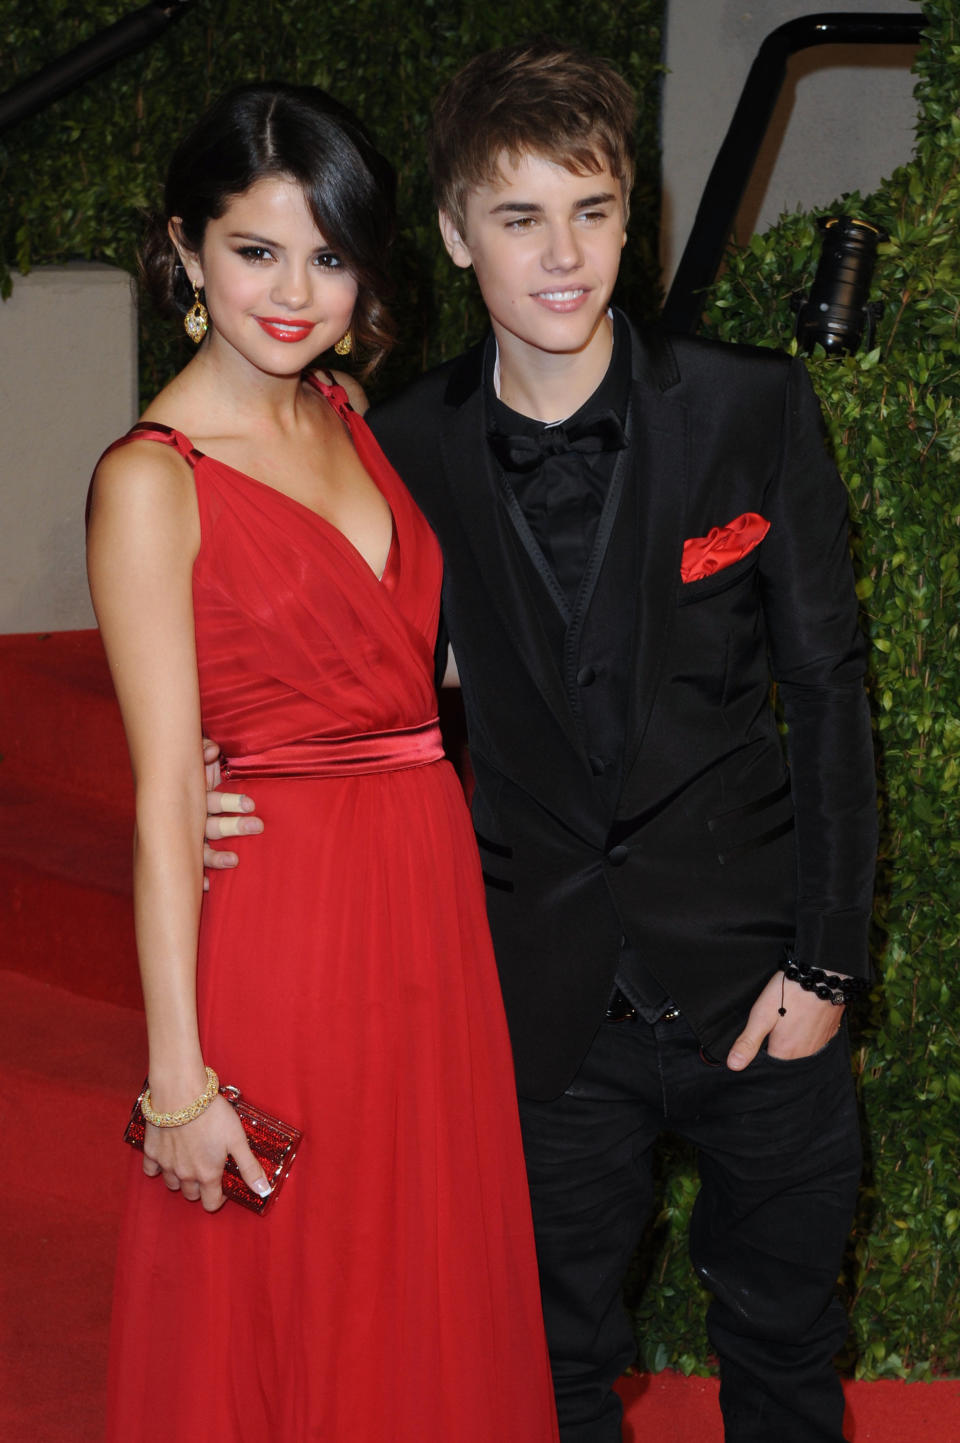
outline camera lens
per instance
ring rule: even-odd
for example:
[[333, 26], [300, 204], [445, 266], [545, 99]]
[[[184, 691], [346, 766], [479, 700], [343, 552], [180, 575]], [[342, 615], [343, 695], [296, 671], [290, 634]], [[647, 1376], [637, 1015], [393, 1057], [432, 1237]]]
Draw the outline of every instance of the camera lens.
[[821, 217], [818, 223], [823, 239], [821, 256], [809, 296], [799, 308], [796, 332], [802, 351], [810, 352], [818, 342], [829, 355], [856, 352], [865, 329], [875, 319], [876, 309], [868, 305], [868, 294], [876, 258], [876, 247], [886, 234], [863, 219], [844, 217]]

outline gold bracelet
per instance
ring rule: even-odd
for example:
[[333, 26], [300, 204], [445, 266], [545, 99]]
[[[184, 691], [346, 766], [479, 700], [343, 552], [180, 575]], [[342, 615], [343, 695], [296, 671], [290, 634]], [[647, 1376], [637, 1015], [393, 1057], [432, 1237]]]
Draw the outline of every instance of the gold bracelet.
[[185, 1125], [199, 1116], [207, 1109], [219, 1092], [219, 1079], [212, 1067], [206, 1066], [207, 1085], [203, 1093], [188, 1106], [176, 1111], [159, 1113], [153, 1110], [149, 1087], [145, 1088], [140, 1100], [141, 1109], [144, 1119], [152, 1125], [161, 1128], [171, 1128]]

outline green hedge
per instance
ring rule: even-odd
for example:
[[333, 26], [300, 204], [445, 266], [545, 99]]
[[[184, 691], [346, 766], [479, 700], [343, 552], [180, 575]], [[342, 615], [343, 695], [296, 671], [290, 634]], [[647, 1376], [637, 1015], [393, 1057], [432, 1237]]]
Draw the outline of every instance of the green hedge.
[[[395, 260], [402, 343], [378, 384], [387, 389], [444, 356], [455, 354], [482, 332], [485, 320], [471, 279], [453, 267], [439, 244], [423, 159], [430, 105], [437, 89], [473, 52], [544, 32], [612, 57], [637, 90], [650, 96], [638, 137], [641, 162], [630, 245], [621, 286], [623, 300], [636, 312], [650, 314], [657, 304], [656, 234], [659, 200], [658, 93], [663, 0], [637, 0], [628, 8], [613, 0], [595, 0], [588, 8], [554, 0], [354, 0], [338, 6], [309, 5], [288, 0], [202, 0], [155, 43], [0, 137], [0, 176], [9, 201], [0, 220], [0, 285], [17, 269], [74, 258], [97, 259], [134, 269], [142, 209], [157, 204], [163, 170], [178, 135], [217, 93], [242, 79], [277, 78], [323, 85], [362, 116], [398, 169], [402, 231]], [[101, 0], [79, 7], [64, 0], [0, 0], [0, 86], [3, 90], [135, 7]], [[188, 359], [189, 344], [145, 305], [141, 325], [141, 391], [146, 401]]]
[[[855, 1066], [861, 1092], [867, 1147], [866, 1183], [843, 1282], [853, 1308], [850, 1362], [859, 1376], [926, 1378], [937, 1372], [960, 1374], [960, 988], [958, 981], [960, 914], [960, 356], [960, 27], [955, 0], [927, 0], [928, 33], [916, 67], [921, 110], [915, 158], [870, 196], [848, 195], [834, 209], [886, 227], [892, 239], [881, 250], [872, 293], [886, 302], [874, 349], [842, 360], [814, 357], [809, 364], [850, 496], [858, 587], [871, 646], [870, 685], [882, 797], [882, 838], [874, 958], [881, 984], [869, 1009], [854, 1020]], [[729, 258], [725, 275], [708, 298], [708, 330], [722, 339], [787, 346], [795, 324], [790, 295], [809, 286], [821, 248], [813, 218], [794, 214]], [[670, 1178], [662, 1226], [671, 1225], [657, 1264], [672, 1295], [649, 1289], [638, 1310], [649, 1362], [698, 1367], [703, 1357], [702, 1300], [691, 1291], [682, 1240], [695, 1184], [688, 1167]]]

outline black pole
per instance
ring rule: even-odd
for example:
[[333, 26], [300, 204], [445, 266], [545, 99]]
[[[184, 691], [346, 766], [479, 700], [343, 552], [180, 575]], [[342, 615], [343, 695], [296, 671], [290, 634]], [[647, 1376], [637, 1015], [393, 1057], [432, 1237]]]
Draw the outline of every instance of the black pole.
[[36, 113], [121, 58], [143, 47], [186, 12], [194, 0], [153, 0], [148, 4], [126, 16], [93, 36], [0, 96], [0, 132]]
[[670, 330], [694, 332], [703, 306], [700, 293], [712, 284], [718, 269], [744, 193], [785, 78], [788, 59], [802, 49], [827, 44], [917, 44], [927, 20], [920, 16], [902, 13], [838, 12], [801, 16], [775, 29], [763, 42], [752, 65], [725, 138], [714, 162], [685, 248], [663, 308], [663, 323]]

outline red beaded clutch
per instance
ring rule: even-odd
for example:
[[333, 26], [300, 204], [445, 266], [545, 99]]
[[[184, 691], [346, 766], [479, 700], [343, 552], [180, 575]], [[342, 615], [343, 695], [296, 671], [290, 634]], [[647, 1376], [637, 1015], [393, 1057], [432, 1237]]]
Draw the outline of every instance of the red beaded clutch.
[[[265, 1172], [272, 1191], [265, 1197], [260, 1197], [245, 1184], [232, 1157], [227, 1158], [222, 1181], [224, 1196], [257, 1213], [263, 1213], [276, 1197], [288, 1175], [302, 1137], [301, 1131], [250, 1104], [236, 1087], [227, 1085], [220, 1088], [220, 1092], [233, 1107], [239, 1116], [252, 1151]], [[124, 1141], [140, 1151], [144, 1148], [145, 1122], [141, 1108], [141, 1099], [147, 1083], [135, 1102], [124, 1135]]]

